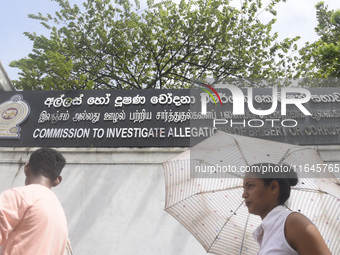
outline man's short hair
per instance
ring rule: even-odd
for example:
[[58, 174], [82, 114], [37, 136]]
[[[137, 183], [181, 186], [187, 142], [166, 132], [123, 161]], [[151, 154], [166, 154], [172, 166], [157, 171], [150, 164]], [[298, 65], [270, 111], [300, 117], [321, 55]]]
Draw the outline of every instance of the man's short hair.
[[47, 148], [42, 148], [33, 152], [30, 157], [28, 164], [29, 165], [31, 170], [34, 175], [42, 175], [50, 179], [51, 181], [55, 181], [60, 175], [62, 170], [66, 163], [65, 159], [61, 153], [53, 149]]

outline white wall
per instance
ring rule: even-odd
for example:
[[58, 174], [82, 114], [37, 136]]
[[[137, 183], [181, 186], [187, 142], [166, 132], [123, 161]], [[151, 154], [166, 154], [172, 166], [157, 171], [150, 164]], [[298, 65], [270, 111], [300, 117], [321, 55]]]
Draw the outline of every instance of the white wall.
[[[69, 226], [69, 234], [75, 254], [87, 255], [104, 254], [126, 255], [175, 254], [206, 254], [205, 250], [199, 244], [173, 217], [164, 211], [165, 195], [162, 162], [181, 152], [183, 149], [171, 149], [153, 148], [147, 149], [60, 149], [68, 162], [63, 171], [63, 183], [54, 189], [64, 207]], [[0, 152], [1, 156], [0, 171], [0, 191], [12, 187], [20, 186], [24, 184], [23, 162], [27, 162], [30, 152], [36, 149], [6, 149], [2, 148]]]
[[[63, 181], [61, 185], [54, 189], [63, 204], [69, 225], [69, 234], [75, 254], [88, 255], [101, 255], [105, 254], [126, 255], [202, 255], [207, 253], [191, 234], [172, 217], [164, 211], [165, 193], [162, 162], [182, 152], [184, 148], [142, 148], [81, 149], [59, 148], [68, 162], [63, 172]], [[37, 148], [0, 148], [0, 192], [11, 187], [21, 186], [24, 182], [23, 165], [28, 160], [30, 153]], [[340, 146], [328, 146], [320, 148], [320, 153], [327, 162], [340, 162]]]

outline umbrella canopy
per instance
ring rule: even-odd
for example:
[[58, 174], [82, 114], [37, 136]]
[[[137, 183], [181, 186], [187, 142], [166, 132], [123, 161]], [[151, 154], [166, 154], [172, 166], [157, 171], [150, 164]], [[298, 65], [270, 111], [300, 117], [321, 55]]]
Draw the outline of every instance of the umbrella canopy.
[[299, 183], [293, 187], [287, 204], [290, 209], [304, 214], [317, 226], [332, 254], [340, 254], [340, 183], [333, 173], [339, 171], [338, 167], [330, 167], [325, 164], [315, 148], [299, 146], [218, 132], [216, 134], [177, 156], [163, 163], [166, 188], [166, 199], [165, 210], [174, 217], [195, 236], [207, 252], [214, 254], [256, 254], [259, 248], [251, 234], [261, 222], [260, 217], [248, 213], [248, 209], [243, 203], [243, 177], [247, 166], [259, 163], [265, 163], [284, 164], [295, 169], [299, 178]]

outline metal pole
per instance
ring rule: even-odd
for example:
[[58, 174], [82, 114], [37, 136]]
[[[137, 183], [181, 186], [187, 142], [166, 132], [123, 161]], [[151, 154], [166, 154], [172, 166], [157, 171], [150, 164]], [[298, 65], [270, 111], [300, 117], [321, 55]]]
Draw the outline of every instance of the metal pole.
[[246, 231], [247, 227], [250, 214], [248, 212], [248, 214], [245, 226], [243, 235], [241, 245], [240, 246], [239, 255], [241, 255], [244, 241]]

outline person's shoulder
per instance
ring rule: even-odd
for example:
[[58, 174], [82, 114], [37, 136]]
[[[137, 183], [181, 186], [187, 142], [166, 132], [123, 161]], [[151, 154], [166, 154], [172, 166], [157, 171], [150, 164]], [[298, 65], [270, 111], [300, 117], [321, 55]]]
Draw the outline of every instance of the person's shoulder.
[[28, 205], [27, 201], [24, 198], [22, 192], [22, 187], [17, 187], [19, 188], [11, 188], [6, 190], [1, 193], [0, 198], [0, 203], [5, 207], [24, 207]]
[[309, 225], [314, 227], [314, 224], [304, 215], [298, 212], [291, 212], [286, 219], [285, 228], [286, 233], [291, 236], [300, 237], [300, 235], [302, 235], [306, 234], [305, 232]]
[[290, 214], [287, 218], [285, 228], [285, 236], [287, 241], [292, 248], [296, 250], [300, 254], [319, 254], [326, 255], [331, 254], [320, 233], [317, 228], [307, 217], [300, 213], [295, 212]]
[[304, 215], [300, 213], [296, 212], [293, 212], [289, 214], [286, 220], [286, 225], [289, 226], [296, 227], [294, 228], [301, 226], [305, 226], [313, 223]]
[[19, 193], [17, 194], [23, 195], [28, 194], [32, 192], [39, 191], [41, 190], [41, 185], [31, 184], [33, 185], [28, 185], [24, 186], [16, 187], [9, 189], [9, 191]]
[[17, 194], [19, 196], [26, 201], [27, 204], [32, 204], [36, 201], [47, 195], [45, 194], [53, 193], [51, 190], [41, 185], [37, 184], [30, 184], [32, 185], [23, 186], [10, 189], [9, 192], [13, 192]]
[[285, 228], [285, 232], [288, 239], [291, 239], [298, 238], [305, 234], [304, 232], [309, 225], [313, 225], [313, 224], [307, 217], [300, 213], [296, 212], [291, 212], [286, 219]]
[[13, 195], [16, 196], [20, 196], [20, 195], [23, 191], [25, 187], [26, 186], [21, 186], [23, 187], [17, 187], [8, 189], [2, 192], [1, 195], [5, 195], [6, 196], [10, 195], [13, 196]]

